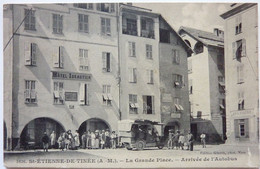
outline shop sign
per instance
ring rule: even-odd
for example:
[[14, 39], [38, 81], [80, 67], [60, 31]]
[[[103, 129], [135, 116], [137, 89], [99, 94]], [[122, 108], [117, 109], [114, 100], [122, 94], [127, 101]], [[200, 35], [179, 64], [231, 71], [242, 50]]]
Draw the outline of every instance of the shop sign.
[[253, 115], [253, 111], [251, 110], [238, 110], [234, 111], [230, 113], [232, 115], [230, 116], [235, 116], [248, 115]]
[[181, 118], [181, 114], [179, 113], [171, 113], [171, 118]]
[[52, 79], [67, 80], [74, 80], [87, 81], [91, 80], [91, 74], [82, 73], [70, 72], [64, 72], [52, 71]]
[[172, 98], [171, 94], [162, 94], [162, 102], [167, 102], [171, 103], [172, 102]]
[[65, 92], [65, 101], [77, 101], [77, 92]]

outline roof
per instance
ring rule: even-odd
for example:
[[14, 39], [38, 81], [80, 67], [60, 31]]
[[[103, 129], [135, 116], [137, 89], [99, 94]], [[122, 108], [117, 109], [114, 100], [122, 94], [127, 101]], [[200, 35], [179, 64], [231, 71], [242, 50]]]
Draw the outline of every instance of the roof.
[[229, 18], [230, 17], [247, 9], [252, 7], [253, 6], [257, 5], [257, 3], [245, 3], [241, 4], [238, 4], [234, 6], [235, 7], [231, 9], [220, 15], [223, 19]]
[[180, 33], [183, 31], [190, 35], [191, 36], [198, 41], [202, 42], [203, 44], [207, 46], [209, 45], [211, 46], [224, 47], [224, 38], [218, 36], [213, 33], [200, 30], [192, 28], [186, 27], [181, 26], [179, 30], [179, 34]]
[[180, 36], [177, 32], [177, 30], [176, 32], [173, 28], [166, 20], [161, 14], [159, 17], [161, 19], [167, 24], [174, 34], [176, 34], [177, 38], [179, 38], [179, 39], [182, 43], [189, 54], [193, 53], [193, 51], [190, 47]]

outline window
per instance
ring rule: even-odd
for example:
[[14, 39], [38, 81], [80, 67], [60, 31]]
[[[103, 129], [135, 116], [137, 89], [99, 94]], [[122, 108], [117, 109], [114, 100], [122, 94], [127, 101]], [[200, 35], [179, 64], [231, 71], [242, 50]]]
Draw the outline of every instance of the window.
[[85, 9], [93, 9], [93, 3], [76, 3], [72, 5], [75, 7]]
[[223, 113], [222, 114], [224, 113], [225, 109], [225, 99], [219, 99], [219, 109], [220, 107], [219, 111]]
[[194, 50], [195, 54], [203, 53], [204, 49], [204, 47], [202, 43], [201, 42], [197, 42], [194, 47]]
[[165, 29], [160, 29], [160, 42], [166, 43], [170, 43], [170, 31], [169, 31]]
[[144, 37], [150, 38], [154, 39], [154, 23], [153, 19], [149, 18], [141, 17], [141, 36]]
[[245, 103], [244, 98], [244, 92], [239, 92], [238, 95], [238, 110], [243, 110], [244, 108], [244, 101]]
[[236, 138], [240, 138], [244, 139], [245, 138], [249, 138], [249, 122], [248, 118], [246, 119], [235, 119], [234, 122], [235, 132], [235, 136]]
[[137, 36], [137, 19], [135, 15], [127, 14], [124, 13], [122, 17], [122, 33], [125, 34]]
[[146, 58], [149, 59], [153, 59], [152, 52], [152, 45], [146, 44]]
[[37, 49], [37, 45], [34, 43], [25, 42], [24, 50], [25, 64], [26, 65], [31, 65], [36, 66], [36, 61]]
[[54, 82], [54, 104], [64, 104], [64, 89], [63, 91], [64, 87], [63, 82]]
[[201, 118], [202, 116], [202, 111], [197, 111], [197, 118]]
[[57, 51], [57, 47], [54, 47], [53, 52], [53, 66], [56, 68], [63, 68], [64, 66], [64, 48], [61, 46], [59, 46]]
[[240, 84], [244, 82], [244, 72], [243, 68], [244, 70], [244, 65], [243, 64], [239, 64], [238, 66], [237, 64], [237, 83]]
[[97, 3], [97, 10], [99, 11], [111, 13], [115, 12], [115, 4], [113, 3]]
[[84, 49], [79, 49], [79, 70], [83, 71], [87, 71], [89, 70], [88, 55], [88, 50]]
[[190, 58], [188, 61], [188, 73], [192, 73], [192, 60]]
[[246, 41], [247, 40], [243, 39], [232, 43], [233, 53], [233, 59], [238, 59], [236, 60], [240, 61], [241, 57], [246, 57]]
[[111, 72], [112, 71], [111, 66], [111, 54], [107, 52], [103, 52], [102, 54], [103, 68], [103, 72]]
[[111, 85], [104, 85], [102, 86], [103, 90], [103, 96], [102, 94], [103, 100], [103, 104], [108, 106], [112, 106], [112, 102], [111, 89]]
[[111, 30], [110, 19], [108, 18], [101, 18], [101, 33], [102, 35], [106, 35], [110, 36], [111, 34]]
[[235, 34], [236, 34], [242, 33], [242, 16], [240, 15], [236, 17], [236, 23], [235, 30]]
[[136, 57], [136, 47], [135, 42], [129, 42], [129, 56], [132, 57]]
[[88, 15], [78, 14], [78, 28], [79, 32], [83, 32], [88, 33], [89, 32], [88, 23]]
[[189, 79], [189, 94], [193, 94], [193, 86], [192, 81], [193, 83], [192, 79]]
[[129, 68], [129, 82], [132, 83], [137, 83], [137, 69], [135, 68]]
[[25, 18], [24, 22], [25, 30], [34, 30], [35, 32], [36, 28], [35, 27], [36, 23], [35, 16], [35, 12], [34, 10], [26, 9], [25, 10]]
[[89, 105], [89, 91], [88, 87], [89, 88], [88, 84], [84, 83], [80, 83], [79, 94], [79, 99], [80, 103], [79, 104], [84, 106], [85, 105]]
[[220, 71], [224, 70], [224, 59], [223, 55], [218, 55], [217, 58], [217, 62], [218, 68]]
[[146, 114], [152, 114], [156, 113], [154, 111], [154, 96], [143, 96], [143, 113]]
[[24, 91], [25, 97], [25, 103], [37, 103], [37, 93], [35, 89], [36, 87], [36, 81], [32, 80], [25, 80], [25, 93]]
[[182, 104], [181, 103], [181, 99], [177, 97], [175, 97], [174, 100], [175, 112], [180, 112], [184, 110]]
[[132, 114], [138, 114], [138, 108], [139, 106], [137, 102], [137, 95], [129, 94], [129, 113]]
[[147, 81], [148, 84], [153, 84], [154, 82], [154, 74], [153, 70], [147, 70], [148, 83]]
[[182, 75], [177, 74], [173, 74], [173, 83], [175, 88], [181, 88], [183, 84], [183, 79]]
[[180, 54], [178, 53], [181, 53], [177, 50], [172, 50], [173, 62], [173, 64], [180, 64]]
[[60, 34], [64, 33], [62, 32], [63, 30], [63, 16], [58, 14], [53, 14], [53, 33]]

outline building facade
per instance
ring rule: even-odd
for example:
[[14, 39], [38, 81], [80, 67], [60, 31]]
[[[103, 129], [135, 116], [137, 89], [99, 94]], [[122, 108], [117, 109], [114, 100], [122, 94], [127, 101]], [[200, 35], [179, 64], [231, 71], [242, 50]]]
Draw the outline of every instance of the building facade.
[[[6, 5], [4, 9], [5, 42], [4, 57], [5, 68], [4, 95], [5, 103], [4, 107], [5, 141], [6, 149], [22, 148], [29, 143], [41, 148], [41, 137], [46, 130], [48, 136], [53, 130], [58, 135], [63, 132], [69, 130], [73, 132], [78, 129], [80, 136], [86, 131], [91, 131], [107, 129], [117, 131], [117, 124], [119, 120], [128, 119], [142, 119], [168, 123], [168, 128], [176, 124], [176, 128], [185, 131], [189, 130], [188, 94], [187, 79], [187, 63], [186, 58], [191, 51], [175, 31], [171, 30], [171, 42], [167, 44], [160, 43], [160, 29], [165, 21], [160, 21], [160, 15], [145, 9], [126, 4], [97, 3], [83, 4], [41, 4], [27, 5], [23, 4], [11, 5]], [[180, 52], [181, 65], [175, 67], [171, 61], [168, 65], [163, 59], [171, 59], [172, 51], [176, 47]], [[171, 99], [166, 102], [175, 110], [162, 117], [162, 101], [170, 97], [163, 94], [170, 94]], [[173, 75], [175, 71], [182, 77], [180, 81], [182, 87], [178, 89], [173, 88]], [[159, 133], [164, 131], [165, 126], [157, 129]], [[165, 67], [172, 70], [168, 73]], [[169, 82], [168, 76], [172, 78]]]
[[258, 143], [259, 137], [259, 101], [258, 61], [258, 21], [257, 4], [246, 3], [244, 4], [233, 4], [231, 9], [221, 15], [222, 18], [225, 19], [225, 36], [225, 47], [225, 56], [226, 78], [226, 101], [227, 109], [226, 107], [227, 123], [227, 143]]
[[203, 131], [207, 136], [207, 141], [212, 142], [220, 141], [224, 140], [225, 136], [225, 128], [226, 124], [225, 113], [225, 80], [224, 57], [224, 32], [218, 29], [214, 29], [214, 33], [208, 32], [186, 27], [181, 27], [179, 30], [180, 35], [185, 41], [193, 49], [194, 53], [188, 59], [189, 96], [192, 120], [191, 124], [192, 132], [199, 141], [199, 136]]

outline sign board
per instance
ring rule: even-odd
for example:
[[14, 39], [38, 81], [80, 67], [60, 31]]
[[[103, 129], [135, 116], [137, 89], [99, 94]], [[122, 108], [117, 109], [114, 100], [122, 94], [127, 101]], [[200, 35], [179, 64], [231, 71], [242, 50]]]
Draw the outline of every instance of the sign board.
[[77, 101], [77, 92], [65, 92], [65, 101]]
[[167, 93], [169, 94], [164, 93], [166, 94], [162, 94], [162, 102], [167, 102], [171, 103], [172, 102], [172, 98], [171, 94]]
[[70, 72], [52, 71], [52, 79], [67, 80], [75, 80], [86, 81], [90, 81], [91, 79], [91, 74], [82, 73]]
[[179, 113], [171, 113], [171, 118], [181, 118], [181, 114]]
[[235, 116], [248, 115], [253, 115], [253, 111], [251, 110], [238, 110], [234, 111], [230, 113], [232, 115], [230, 116]]

